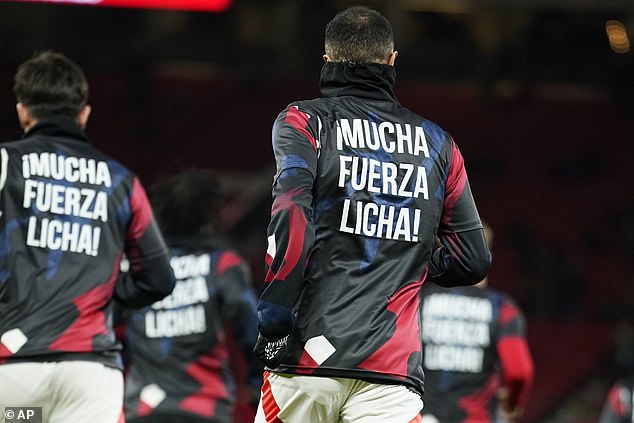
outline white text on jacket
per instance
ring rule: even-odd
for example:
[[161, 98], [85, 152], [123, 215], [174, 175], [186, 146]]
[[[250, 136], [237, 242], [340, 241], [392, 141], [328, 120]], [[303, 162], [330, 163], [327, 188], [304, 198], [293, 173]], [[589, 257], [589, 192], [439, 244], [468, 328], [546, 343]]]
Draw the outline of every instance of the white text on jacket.
[[[69, 156], [48, 152], [26, 154], [22, 156], [22, 173], [25, 178], [23, 208], [31, 210], [32, 214], [29, 218], [28, 223], [26, 244], [30, 246], [85, 254], [93, 256], [98, 255], [101, 233], [101, 227], [95, 222], [108, 222], [108, 195], [98, 187], [110, 188], [112, 182], [109, 168], [107, 162], [81, 157]], [[73, 186], [79, 182], [83, 187]]]
[[[339, 155], [339, 173], [338, 186], [353, 191], [366, 193], [372, 195], [372, 201], [344, 198], [339, 231], [348, 233], [386, 239], [417, 242], [422, 210], [413, 206], [418, 198], [429, 200], [429, 191], [426, 168], [419, 164], [411, 164], [411, 158], [421, 157], [420, 163], [430, 155], [423, 127], [404, 123], [378, 122], [362, 119], [339, 119], [337, 123], [337, 150], [347, 153]], [[405, 159], [396, 162], [388, 161], [397, 154]]]

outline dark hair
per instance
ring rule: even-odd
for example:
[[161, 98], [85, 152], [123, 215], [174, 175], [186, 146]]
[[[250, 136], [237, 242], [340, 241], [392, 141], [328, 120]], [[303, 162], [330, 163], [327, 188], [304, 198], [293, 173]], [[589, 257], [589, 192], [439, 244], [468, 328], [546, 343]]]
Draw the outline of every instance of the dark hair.
[[194, 235], [202, 232], [209, 233], [217, 227], [219, 211], [223, 201], [218, 179], [209, 171], [198, 169], [189, 169], [181, 173], [156, 182], [149, 191], [153, 211], [160, 228], [166, 236], [172, 236], [176, 237]]
[[378, 12], [365, 6], [352, 6], [340, 12], [327, 24], [325, 34], [325, 52], [333, 62], [376, 63], [385, 63], [394, 49], [394, 43], [392, 27], [387, 19]]
[[40, 119], [57, 114], [62, 114], [75, 119], [87, 101], [88, 95], [88, 83], [82, 70], [74, 63], [62, 54], [50, 51], [36, 53], [35, 55], [20, 65], [15, 76], [14, 91], [17, 101], [26, 106], [35, 119]]

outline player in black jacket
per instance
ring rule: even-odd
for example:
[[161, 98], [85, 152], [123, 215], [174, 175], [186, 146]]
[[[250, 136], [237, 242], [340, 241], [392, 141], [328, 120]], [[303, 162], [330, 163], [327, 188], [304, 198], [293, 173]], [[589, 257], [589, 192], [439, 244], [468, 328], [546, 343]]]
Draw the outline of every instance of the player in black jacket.
[[[425, 406], [421, 423], [493, 423], [499, 421], [498, 414], [507, 422], [516, 422], [520, 419], [529, 396], [534, 375], [534, 367], [526, 337], [526, 323], [522, 311], [510, 296], [489, 287], [487, 278], [475, 285], [449, 288], [439, 288], [433, 284], [425, 285], [422, 291], [421, 312], [423, 343], [423, 362], [425, 377]], [[493, 232], [485, 226], [486, 237], [491, 248]]]
[[[80, 68], [60, 53], [43, 52], [20, 65], [15, 78], [18, 117], [24, 132], [24, 140], [0, 144], [0, 410], [7, 406], [42, 406], [43, 422], [91, 422], [116, 423], [122, 416], [123, 388], [120, 346], [115, 340], [112, 325], [112, 302], [113, 297], [131, 307], [145, 306], [171, 293], [174, 281], [165, 245], [155, 222], [144, 190], [136, 176], [89, 143], [83, 132], [91, 110], [87, 104], [88, 84]], [[124, 252], [131, 264], [132, 277], [118, 283], [120, 261]]]
[[[426, 279], [446, 286], [478, 283], [489, 268], [489, 253], [476, 207], [470, 190], [462, 156], [450, 135], [434, 123], [400, 105], [393, 92], [395, 56], [391, 24], [377, 12], [365, 7], [352, 7], [336, 15], [326, 28], [324, 64], [321, 73], [322, 98], [291, 103], [278, 117], [273, 128], [273, 147], [277, 165], [268, 237], [266, 285], [258, 303], [259, 337], [255, 351], [267, 366], [256, 422], [356, 422], [371, 421], [407, 422], [419, 420], [423, 387], [419, 309], [420, 288]], [[436, 236], [443, 245], [434, 249]]]
[[128, 361], [125, 398], [126, 418], [129, 423], [196, 423], [200, 422], [229, 423], [232, 419], [236, 394], [234, 379], [230, 369], [231, 360], [226, 329], [228, 327], [244, 354], [247, 366], [248, 386], [257, 393], [260, 387], [262, 366], [251, 352], [257, 336], [255, 305], [256, 297], [252, 290], [249, 265], [238, 255], [222, 245], [218, 222], [218, 214], [222, 204], [219, 185], [215, 176], [207, 171], [192, 169], [158, 182], [151, 190], [151, 203], [170, 250], [171, 262], [177, 281], [172, 295], [147, 307], [130, 313], [126, 320], [125, 342]]

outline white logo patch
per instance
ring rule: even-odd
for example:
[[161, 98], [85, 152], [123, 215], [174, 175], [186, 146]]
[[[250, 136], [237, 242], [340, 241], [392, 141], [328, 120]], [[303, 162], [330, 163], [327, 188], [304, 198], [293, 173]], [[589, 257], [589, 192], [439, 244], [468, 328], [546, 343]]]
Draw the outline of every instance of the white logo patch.
[[166, 395], [165, 391], [161, 389], [158, 385], [154, 384], [150, 384], [143, 388], [140, 394], [140, 400], [152, 408], [156, 407], [165, 399]]
[[18, 328], [15, 328], [5, 332], [0, 338], [0, 342], [13, 354], [14, 354], [20, 350], [28, 340], [24, 333]]
[[316, 363], [320, 365], [332, 355], [336, 350], [334, 346], [327, 340], [325, 336], [321, 335], [312, 338], [307, 341], [304, 347], [305, 350]]

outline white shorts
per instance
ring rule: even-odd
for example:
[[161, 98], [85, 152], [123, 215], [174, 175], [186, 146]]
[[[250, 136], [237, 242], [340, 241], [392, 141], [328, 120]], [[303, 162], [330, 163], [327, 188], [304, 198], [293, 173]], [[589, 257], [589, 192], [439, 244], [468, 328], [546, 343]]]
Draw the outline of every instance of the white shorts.
[[6, 364], [0, 365], [0, 423], [5, 423], [5, 407], [42, 407], [42, 423], [66, 423], [75, 422], [104, 423], [123, 423], [123, 376], [121, 371], [96, 362], [82, 361], [62, 361], [60, 362], [35, 362]]
[[376, 384], [354, 379], [291, 375], [265, 372], [261, 397], [254, 423], [388, 423], [411, 423], [420, 422], [420, 413], [423, 407], [423, 402], [419, 395], [401, 385], [392, 385]]

